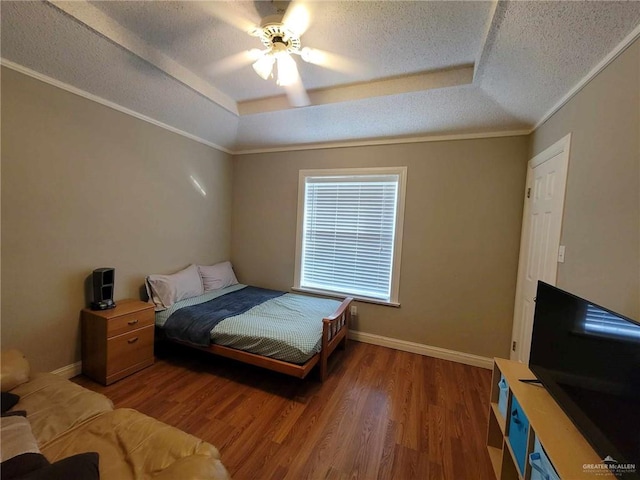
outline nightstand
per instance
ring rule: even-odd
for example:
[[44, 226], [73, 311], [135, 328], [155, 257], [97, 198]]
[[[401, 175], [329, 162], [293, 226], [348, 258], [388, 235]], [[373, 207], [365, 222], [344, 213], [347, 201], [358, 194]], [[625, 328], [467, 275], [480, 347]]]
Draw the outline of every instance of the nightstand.
[[116, 308], [100, 311], [96, 311], [86, 308], [82, 310], [82, 373], [106, 386], [116, 381], [153, 364], [154, 360], [154, 305], [137, 300], [128, 299], [118, 301]]

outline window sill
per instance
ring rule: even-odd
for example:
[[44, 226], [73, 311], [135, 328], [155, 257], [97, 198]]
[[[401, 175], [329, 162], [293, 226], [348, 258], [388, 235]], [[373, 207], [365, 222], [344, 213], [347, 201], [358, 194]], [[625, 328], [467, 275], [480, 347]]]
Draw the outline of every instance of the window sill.
[[292, 287], [291, 290], [297, 292], [308, 293], [316, 295], [320, 295], [334, 298], [343, 299], [347, 297], [351, 297], [355, 300], [361, 302], [374, 304], [398, 308], [400, 307], [400, 303], [394, 302], [388, 302], [383, 300], [365, 297], [360, 296], [352, 294], [343, 294], [330, 291], [297, 287]]

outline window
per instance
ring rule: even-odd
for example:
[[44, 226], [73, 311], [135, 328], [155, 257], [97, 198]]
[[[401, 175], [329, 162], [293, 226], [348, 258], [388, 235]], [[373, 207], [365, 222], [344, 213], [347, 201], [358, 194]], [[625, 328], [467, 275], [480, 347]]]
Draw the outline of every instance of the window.
[[299, 178], [298, 222], [295, 281], [294, 289], [329, 294], [353, 296], [361, 300], [398, 305], [399, 276], [404, 210], [404, 195], [406, 179], [406, 167], [386, 168], [324, 170], [301, 170]]

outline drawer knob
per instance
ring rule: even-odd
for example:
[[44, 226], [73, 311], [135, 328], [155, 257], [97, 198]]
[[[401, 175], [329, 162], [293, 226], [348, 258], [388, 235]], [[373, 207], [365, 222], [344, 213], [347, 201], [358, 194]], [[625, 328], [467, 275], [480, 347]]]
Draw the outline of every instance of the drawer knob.
[[128, 321], [128, 325], [134, 325], [138, 323], [138, 320], [137, 319], [133, 319], [135, 320]]
[[138, 341], [138, 337], [135, 337], [128, 340], [129, 345], [130, 344], [132, 344]]

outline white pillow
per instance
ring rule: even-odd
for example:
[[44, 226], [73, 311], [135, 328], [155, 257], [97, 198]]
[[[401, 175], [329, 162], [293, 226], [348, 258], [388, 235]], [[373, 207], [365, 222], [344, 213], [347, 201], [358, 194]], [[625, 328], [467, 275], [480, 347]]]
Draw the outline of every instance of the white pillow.
[[198, 265], [198, 269], [201, 277], [205, 292], [219, 289], [238, 284], [238, 281], [234, 273], [230, 262], [226, 261], [210, 266], [204, 266]]
[[203, 284], [197, 267], [193, 264], [185, 269], [171, 275], [149, 275], [146, 280], [148, 293], [150, 298], [156, 306], [156, 310], [160, 310], [168, 308], [176, 302], [187, 298], [191, 298], [200, 295], [204, 293]]

